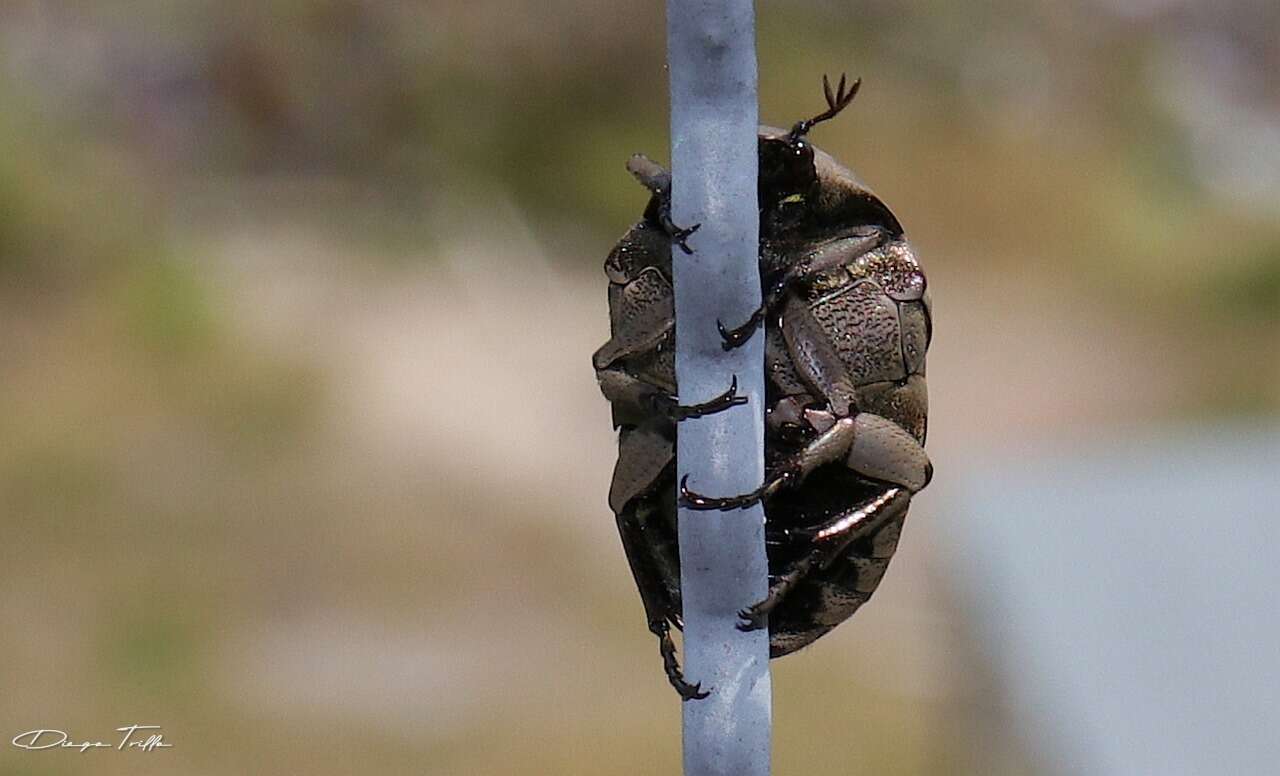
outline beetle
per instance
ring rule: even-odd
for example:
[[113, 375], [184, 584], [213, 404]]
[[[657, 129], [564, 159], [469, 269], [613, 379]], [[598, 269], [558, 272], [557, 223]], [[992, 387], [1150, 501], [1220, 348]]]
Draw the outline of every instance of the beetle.
[[741, 612], [740, 629], [769, 628], [770, 657], [781, 657], [809, 644], [851, 616], [875, 591], [897, 546], [911, 498], [929, 483], [934, 470], [924, 450], [927, 421], [925, 357], [933, 332], [927, 280], [898, 220], [882, 201], [833, 158], [807, 141], [811, 128], [838, 115], [857, 94], [860, 78], [847, 89], [844, 75], [835, 91], [823, 76], [827, 110], [786, 130], [762, 126], [758, 132], [761, 308], [737, 327], [719, 326], [725, 349], [741, 346], [763, 326], [765, 339], [765, 479], [752, 493], [722, 497], [704, 495], [675, 480], [675, 438], [678, 422], [742, 404], [735, 378], [726, 392], [701, 405], [681, 406], [676, 399], [672, 246], [691, 254], [687, 239], [698, 227], [680, 228], [670, 220], [671, 174], [641, 154], [631, 158], [627, 168], [651, 193], [643, 218], [628, 230], [605, 259], [612, 336], [593, 356], [593, 365], [619, 435], [619, 454], [609, 494], [622, 542], [670, 683], [684, 699], [705, 697], [698, 686], [684, 681], [669, 628], [682, 628], [676, 508], [730, 510], [763, 501], [769, 573], [768, 596]]

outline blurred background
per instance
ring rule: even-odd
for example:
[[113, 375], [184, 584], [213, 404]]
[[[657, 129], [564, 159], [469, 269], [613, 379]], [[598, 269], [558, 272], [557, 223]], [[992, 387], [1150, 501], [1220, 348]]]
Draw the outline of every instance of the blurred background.
[[[93, 3], [8, 0], [0, 4], [0, 736], [0, 774], [248, 773], [647, 774], [679, 771], [679, 706], [662, 673], [605, 499], [616, 446], [589, 356], [609, 336], [602, 259], [646, 203], [622, 164], [633, 151], [668, 158], [662, 4], [568, 2], [289, 0]], [[1145, 435], [1274, 427], [1280, 408], [1280, 9], [1272, 0], [1118, 0], [834, 3], [766, 2], [758, 8], [762, 120], [783, 126], [820, 108], [820, 75], [844, 70], [865, 80], [853, 109], [813, 137], [877, 191], [903, 221], [931, 278], [936, 332], [930, 356], [932, 487], [917, 499], [902, 546], [874, 601], [813, 648], [774, 663], [776, 773], [1045, 774], [1063, 770], [1009, 684], [1016, 671], [983, 625], [1010, 612], [985, 609], [980, 576], [993, 563], [963, 515], [1001, 500], [1001, 470], [1034, 461], [1081, 462], [1110, 440], [1129, 440], [1130, 461], [1161, 451]], [[171, 749], [150, 753], [18, 751], [9, 737], [43, 727], [97, 740], [130, 723], [162, 725]], [[1089, 478], [1059, 498], [1090, 506]]]

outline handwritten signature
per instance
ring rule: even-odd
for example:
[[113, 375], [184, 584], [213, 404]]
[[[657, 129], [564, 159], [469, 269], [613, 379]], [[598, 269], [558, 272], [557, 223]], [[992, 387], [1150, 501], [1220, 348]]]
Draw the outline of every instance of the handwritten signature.
[[82, 753], [92, 749], [105, 748], [120, 751], [132, 749], [148, 752], [163, 748], [172, 748], [173, 745], [164, 741], [159, 725], [141, 725], [135, 724], [114, 729], [121, 735], [118, 741], [114, 743], [87, 740], [78, 742], [71, 739], [67, 732], [54, 729], [39, 729], [24, 732], [14, 737], [11, 742], [14, 747], [30, 750], [69, 749], [77, 749]]

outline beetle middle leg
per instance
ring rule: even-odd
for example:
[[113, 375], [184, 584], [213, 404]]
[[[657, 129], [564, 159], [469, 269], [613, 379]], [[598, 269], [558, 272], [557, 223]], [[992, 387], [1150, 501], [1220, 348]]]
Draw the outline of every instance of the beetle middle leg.
[[680, 500], [686, 507], [697, 510], [719, 510], [724, 511], [747, 507], [766, 500], [783, 487], [800, 481], [819, 466], [837, 461], [848, 453], [853, 443], [856, 425], [852, 419], [846, 417], [825, 430], [803, 447], [789, 460], [779, 467], [755, 490], [743, 495], [727, 497], [713, 497], [702, 495], [690, 490], [687, 485], [688, 475], [684, 476], [680, 483]]
[[671, 219], [671, 173], [657, 163], [642, 154], [635, 154], [628, 160], [627, 169], [632, 175], [653, 194], [657, 204], [656, 212], [654, 216], [662, 228], [681, 249], [686, 254], [692, 254], [693, 250], [687, 244], [687, 239], [701, 227], [699, 223], [687, 228], [678, 227]]
[[736, 375], [732, 378], [730, 388], [723, 393], [705, 402], [689, 405], [679, 405], [675, 397], [665, 394], [660, 394], [654, 400], [658, 409], [675, 421], [701, 417], [719, 412], [747, 403], [748, 397], [737, 395], [737, 380]]
[[[696, 510], [727, 510], [743, 508], [768, 499], [782, 488], [800, 482], [818, 467], [842, 461], [854, 471], [871, 479], [901, 486], [913, 494], [927, 485], [932, 476], [933, 467], [920, 443], [900, 426], [885, 418], [869, 413], [859, 413], [854, 417], [839, 418], [781, 466], [757, 489], [744, 495], [725, 497], [710, 497], [692, 491], [687, 487], [688, 474], [682, 478], [680, 484], [680, 501], [685, 507]], [[832, 417], [825, 412], [816, 417]]]

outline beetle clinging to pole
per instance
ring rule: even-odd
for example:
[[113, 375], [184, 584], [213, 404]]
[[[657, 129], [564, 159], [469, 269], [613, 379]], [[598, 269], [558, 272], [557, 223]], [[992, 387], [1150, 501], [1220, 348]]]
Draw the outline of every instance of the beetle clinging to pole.
[[785, 130], [762, 126], [758, 134], [761, 307], [740, 326], [719, 326], [725, 349], [738, 347], [763, 326], [765, 339], [765, 480], [751, 493], [713, 495], [696, 492], [696, 482], [675, 481], [675, 431], [678, 421], [728, 409], [745, 401], [732, 382], [724, 393], [698, 405], [681, 406], [676, 399], [674, 306], [671, 247], [685, 244], [698, 225], [680, 228], [671, 219], [671, 175], [649, 159], [635, 156], [627, 166], [652, 193], [643, 218], [625, 234], [606, 259], [612, 336], [592, 358], [603, 394], [612, 404], [620, 451], [608, 499], [670, 682], [685, 699], [700, 693], [681, 674], [669, 628], [682, 626], [676, 503], [695, 510], [731, 510], [758, 503], [765, 505], [769, 595], [741, 612], [741, 629], [769, 628], [770, 655], [778, 658], [809, 644], [852, 615], [875, 591], [895, 550], [912, 496], [929, 484], [933, 468], [924, 450], [927, 420], [925, 357], [932, 335], [931, 305], [925, 276], [894, 213], [844, 167], [807, 140], [815, 125], [833, 119], [852, 102], [861, 82], [842, 79], [834, 90], [824, 75], [826, 110]]

